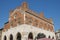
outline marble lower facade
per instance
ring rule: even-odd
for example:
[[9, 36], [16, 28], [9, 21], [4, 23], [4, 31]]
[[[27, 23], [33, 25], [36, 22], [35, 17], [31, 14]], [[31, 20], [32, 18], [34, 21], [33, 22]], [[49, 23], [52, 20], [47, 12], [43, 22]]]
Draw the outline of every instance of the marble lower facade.
[[43, 29], [38, 28], [31, 25], [23, 24], [22, 25], [18, 25], [17, 27], [12, 28], [12, 27], [4, 32], [2, 32], [2, 39], [0, 40], [28, 40], [28, 39], [32, 40], [30, 39], [34, 40], [38, 38], [40, 38], [36, 36], [40, 36], [37, 34], [43, 34], [45, 38], [55, 39], [55, 33], [53, 32], [47, 31]]

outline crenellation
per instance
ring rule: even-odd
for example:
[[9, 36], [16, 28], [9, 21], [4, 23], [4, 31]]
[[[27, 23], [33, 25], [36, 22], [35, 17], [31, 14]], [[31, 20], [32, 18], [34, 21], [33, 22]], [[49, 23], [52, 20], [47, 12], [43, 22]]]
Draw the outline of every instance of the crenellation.
[[42, 11], [39, 15], [41, 18], [44, 18], [44, 15]]

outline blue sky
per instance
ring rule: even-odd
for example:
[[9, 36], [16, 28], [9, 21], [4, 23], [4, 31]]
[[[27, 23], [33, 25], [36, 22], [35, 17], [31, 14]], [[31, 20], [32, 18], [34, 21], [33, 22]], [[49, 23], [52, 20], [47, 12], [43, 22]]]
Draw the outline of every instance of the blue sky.
[[24, 1], [27, 2], [30, 9], [38, 13], [43, 12], [44, 12], [44, 16], [47, 18], [52, 18], [53, 20], [55, 31], [59, 29], [60, 29], [60, 0], [0, 0], [0, 28], [3, 28], [4, 27], [4, 23], [8, 21], [9, 15], [10, 10], [12, 10], [19, 6], [21, 6], [21, 5]]

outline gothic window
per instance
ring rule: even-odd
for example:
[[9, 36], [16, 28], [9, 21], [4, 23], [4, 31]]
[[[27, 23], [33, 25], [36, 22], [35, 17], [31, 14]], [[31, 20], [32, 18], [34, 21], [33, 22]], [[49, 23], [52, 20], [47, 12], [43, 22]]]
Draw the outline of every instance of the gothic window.
[[53, 28], [50, 24], [50, 26], [52, 32]]
[[26, 21], [27, 19], [26, 23], [28, 24], [32, 24], [32, 20], [33, 21], [31, 17], [27, 17], [26, 15]]
[[11, 26], [13, 26], [13, 21], [10, 22]]
[[37, 39], [44, 38], [46, 37], [46, 35], [42, 33], [40, 33], [37, 35]]
[[7, 38], [8, 37], [4, 36], [4, 40], [7, 40]]
[[50, 25], [48, 23], [47, 28], [49, 32], [50, 30]]
[[10, 38], [10, 40], [13, 40], [13, 35], [11, 33]]
[[34, 20], [35, 27], [36, 26], [38, 26], [38, 20]]
[[43, 23], [41, 22], [40, 21], [39, 26], [42, 30], [43, 29], [43, 25], [42, 27]]
[[32, 24], [32, 18], [29, 19], [29, 24]]
[[28, 36], [28, 39], [32, 39], [33, 40], [33, 34], [30, 32]]
[[26, 17], [25, 15], [26, 19], [28, 19], [27, 15]]
[[21, 40], [21, 35], [18, 31], [17, 36], [17, 40]]
[[45, 27], [47, 27], [47, 24], [45, 22]]
[[39, 25], [42, 26], [43, 23], [41, 21]]
[[32, 19], [29, 19], [29, 23], [32, 23]]
[[21, 24], [21, 18], [18, 18], [18, 24]]

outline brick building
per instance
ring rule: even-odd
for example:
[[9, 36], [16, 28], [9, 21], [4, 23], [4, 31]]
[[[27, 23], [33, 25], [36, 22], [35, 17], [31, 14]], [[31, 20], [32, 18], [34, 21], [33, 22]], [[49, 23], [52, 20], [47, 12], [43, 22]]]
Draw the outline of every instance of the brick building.
[[[23, 2], [21, 6], [16, 8], [16, 9], [10, 11], [10, 14], [8, 22], [6, 22], [3, 30], [2, 36], [2, 40], [26, 40], [31, 39], [32, 40], [40, 38], [39, 37], [43, 38], [47, 37], [45, 38], [55, 39], [54, 26], [53, 22], [51, 18], [49, 19], [45, 18], [43, 13], [41, 12], [39, 15], [35, 12], [29, 9], [27, 3], [25, 2]], [[44, 36], [39, 36], [39, 35], [43, 35]]]

